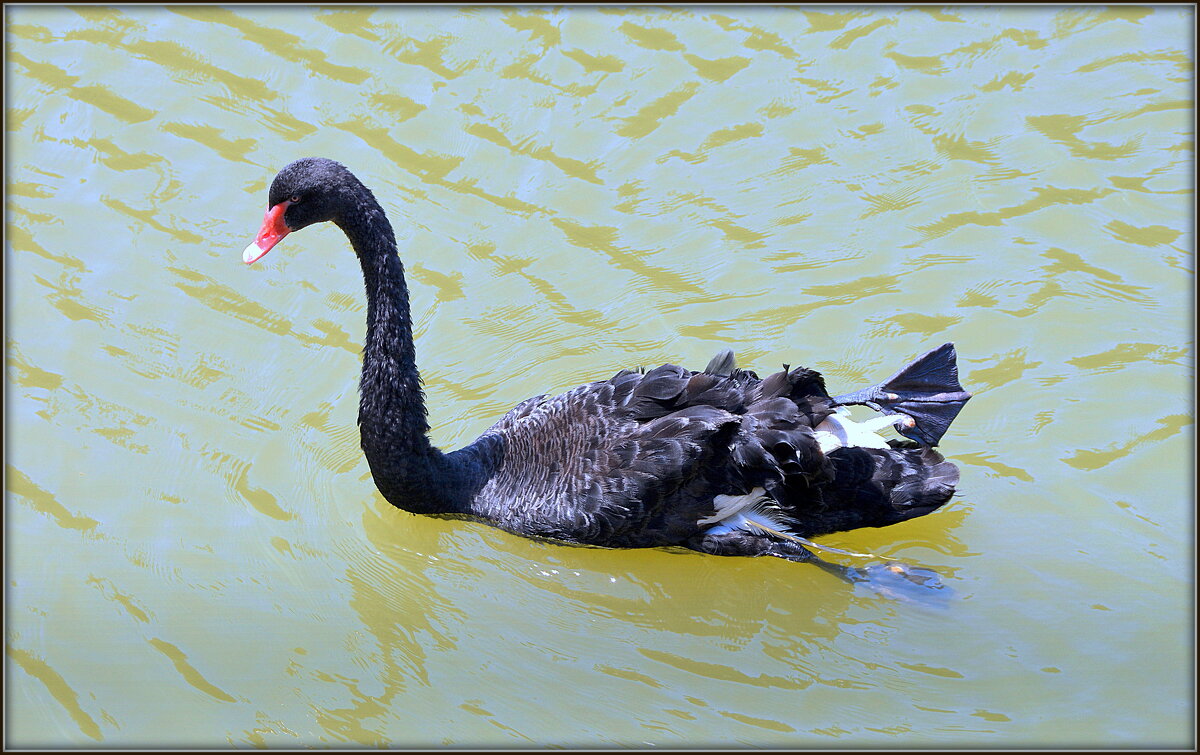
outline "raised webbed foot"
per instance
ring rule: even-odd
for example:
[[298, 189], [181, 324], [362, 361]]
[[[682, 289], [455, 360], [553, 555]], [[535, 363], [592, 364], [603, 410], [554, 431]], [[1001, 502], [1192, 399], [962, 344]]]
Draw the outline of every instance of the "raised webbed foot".
[[906, 416], [897, 425], [897, 432], [923, 445], [932, 446], [937, 444], [959, 412], [972, 395], [959, 384], [954, 344], [947, 343], [917, 358], [886, 381], [865, 389], [835, 397], [833, 402], [840, 405], [860, 404], [889, 415], [901, 414]]

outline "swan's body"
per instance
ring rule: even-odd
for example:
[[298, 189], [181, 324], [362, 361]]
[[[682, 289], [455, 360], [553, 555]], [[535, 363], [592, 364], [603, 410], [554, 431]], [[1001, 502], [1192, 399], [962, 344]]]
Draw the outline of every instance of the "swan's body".
[[[723, 555], [773, 555], [794, 560], [813, 560], [799, 538], [866, 526], [882, 526], [934, 511], [953, 495], [959, 471], [931, 448], [969, 396], [958, 385], [950, 343], [923, 356], [884, 384], [839, 399], [829, 397], [820, 374], [804, 368], [784, 369], [763, 379], [734, 367], [732, 353], [719, 354], [703, 372], [667, 365], [645, 372], [628, 370], [552, 397], [540, 396], [521, 402], [471, 445], [448, 454], [431, 446], [415, 358], [406, 285], [391, 226], [369, 190], [338, 162], [308, 157], [283, 168], [272, 184], [264, 228], [243, 258], [253, 263], [289, 232], [319, 221], [333, 221], [344, 230], [362, 263], [368, 304], [359, 422], [363, 448], [379, 491], [395, 506], [415, 513], [468, 515], [519, 534], [610, 547], [682, 546]], [[861, 403], [891, 415], [863, 423], [852, 422], [840, 404]], [[886, 442], [873, 431], [893, 423], [918, 442]]]

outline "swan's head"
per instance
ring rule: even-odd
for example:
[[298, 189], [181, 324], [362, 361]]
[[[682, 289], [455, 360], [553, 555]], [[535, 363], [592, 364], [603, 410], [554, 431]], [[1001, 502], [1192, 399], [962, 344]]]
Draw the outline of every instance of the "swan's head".
[[355, 176], [339, 162], [323, 158], [301, 158], [284, 167], [273, 180], [269, 193], [268, 209], [257, 237], [243, 252], [243, 261], [248, 265], [261, 258], [289, 233], [315, 223], [331, 221], [336, 222], [355, 206], [357, 198], [365, 189]]

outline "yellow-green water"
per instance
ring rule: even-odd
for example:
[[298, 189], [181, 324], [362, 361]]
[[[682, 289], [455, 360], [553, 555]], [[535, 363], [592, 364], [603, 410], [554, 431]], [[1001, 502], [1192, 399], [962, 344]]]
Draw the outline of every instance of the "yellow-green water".
[[[9, 746], [731, 746], [872, 747], [1187, 746], [1193, 743], [1193, 12], [1190, 7], [968, 8], [149, 8], [7, 6], [6, 738]], [[855, 591], [818, 569], [771, 559], [722, 559], [681, 552], [584, 550], [525, 540], [478, 524], [416, 517], [390, 508], [375, 491], [356, 443], [356, 380], [365, 309], [359, 269], [336, 227], [297, 233], [251, 269], [239, 257], [261, 223], [268, 183], [281, 165], [306, 154], [342, 160], [376, 191], [402, 237], [435, 442], [458, 447], [523, 398], [668, 360], [698, 369], [724, 344], [763, 374], [784, 362], [820, 368], [833, 392], [855, 390], [944, 341], [957, 342], [963, 383], [977, 394], [942, 443], [962, 470], [961, 495], [938, 513], [900, 526], [828, 536], [822, 542], [937, 569], [956, 596], [938, 611]]]

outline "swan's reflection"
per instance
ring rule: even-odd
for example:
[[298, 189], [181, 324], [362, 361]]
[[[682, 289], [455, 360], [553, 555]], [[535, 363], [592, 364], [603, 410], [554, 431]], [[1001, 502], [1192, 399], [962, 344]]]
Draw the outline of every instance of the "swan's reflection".
[[[504, 728], [490, 711], [487, 716], [472, 711], [491, 709], [505, 679], [521, 679], [521, 690], [540, 683], [548, 689], [560, 689], [564, 673], [576, 684], [593, 673], [642, 682], [673, 694], [680, 675], [696, 677], [699, 689], [714, 681], [769, 689], [799, 691], [814, 685], [867, 689], [876, 685], [871, 675], [879, 660], [848, 655], [841, 641], [842, 635], [887, 637], [894, 631], [897, 614], [914, 608], [856, 589], [822, 569], [772, 558], [721, 558], [680, 548], [619, 550], [572, 546], [522, 538], [476, 522], [416, 516], [397, 510], [376, 495], [362, 515], [364, 542], [342, 543], [351, 606], [374, 641], [356, 648], [356, 665], [374, 670], [378, 691], [365, 695], [365, 685], [342, 680], [352, 695], [352, 705], [322, 712], [319, 719], [328, 732], [364, 744], [381, 744], [393, 727], [372, 719], [393, 717], [398, 706], [411, 713], [414, 697], [446, 716], [475, 715]], [[957, 552], [962, 547], [940, 527], [923, 527], [931, 538]], [[678, 704], [702, 704], [693, 689]], [[927, 539], [916, 532], [906, 542], [917, 546]], [[459, 669], [463, 677], [446, 677], [447, 669]]]

